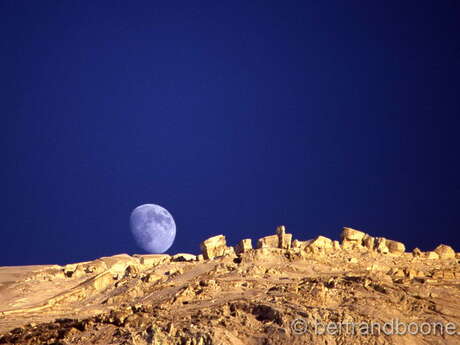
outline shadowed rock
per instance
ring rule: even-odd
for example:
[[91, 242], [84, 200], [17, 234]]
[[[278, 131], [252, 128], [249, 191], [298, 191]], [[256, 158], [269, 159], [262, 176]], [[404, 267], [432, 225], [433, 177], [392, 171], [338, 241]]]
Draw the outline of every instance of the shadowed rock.
[[237, 254], [244, 253], [250, 251], [248, 250], [252, 250], [252, 240], [250, 239], [242, 239], [237, 245], [235, 248], [236, 255]]

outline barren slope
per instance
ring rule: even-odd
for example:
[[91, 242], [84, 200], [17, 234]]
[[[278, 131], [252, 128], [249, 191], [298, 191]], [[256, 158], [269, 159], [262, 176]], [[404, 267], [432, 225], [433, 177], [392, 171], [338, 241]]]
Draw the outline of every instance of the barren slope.
[[[294, 241], [282, 228], [275, 235], [260, 239], [255, 250], [251, 248], [248, 241], [240, 243], [236, 248], [227, 247], [224, 238], [218, 236], [203, 243], [203, 255], [153, 255], [137, 256], [119, 255], [67, 266], [0, 267], [0, 344], [274, 344], [460, 344], [460, 335], [418, 335], [353, 334], [345, 332], [338, 334], [314, 334], [313, 324], [341, 324], [378, 322], [383, 323], [393, 319], [408, 323], [439, 322], [460, 325], [460, 275], [459, 254], [446, 247], [438, 247], [437, 252], [424, 253], [416, 251], [407, 254], [398, 242], [378, 240], [353, 229], [343, 230], [341, 244], [322, 237], [309, 241]], [[302, 328], [305, 324], [310, 326], [305, 333]]]

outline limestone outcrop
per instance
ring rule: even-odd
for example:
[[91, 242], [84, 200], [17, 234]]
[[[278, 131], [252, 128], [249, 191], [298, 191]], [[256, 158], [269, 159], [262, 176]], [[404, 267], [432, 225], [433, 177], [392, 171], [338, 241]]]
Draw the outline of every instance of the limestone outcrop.
[[274, 235], [266, 236], [258, 239], [256, 248], [271, 248], [290, 249], [292, 242], [292, 234], [286, 232], [285, 226], [281, 225], [276, 228], [276, 234]]
[[441, 336], [409, 335], [388, 336], [384, 334], [344, 336], [318, 335], [311, 332], [304, 334], [292, 326], [295, 320], [301, 319], [308, 323], [361, 322], [383, 322], [397, 319], [402, 322], [450, 322], [460, 326], [460, 258], [453, 248], [444, 244], [425, 252], [417, 248], [407, 253], [404, 243], [382, 237], [374, 237], [359, 230], [344, 228], [338, 241], [320, 235], [308, 240], [293, 239], [284, 226], [279, 226], [274, 234], [260, 238], [253, 249], [251, 238], [242, 239], [234, 248], [227, 245], [225, 235], [210, 237], [201, 244], [202, 253], [197, 255], [188, 253], [137, 255], [122, 254], [63, 266], [53, 265], [14, 267], [0, 267], [0, 344], [56, 345], [81, 344], [145, 345], [150, 344], [178, 345], [307, 344], [367, 345], [372, 344], [399, 345], [403, 344], [458, 345], [458, 334]]
[[385, 237], [373, 237], [359, 230], [352, 229], [352, 228], [344, 227], [340, 236], [342, 243], [342, 247], [345, 249], [351, 249], [349, 250], [357, 249], [359, 250], [365, 248], [368, 250], [383, 254], [402, 255], [405, 251], [405, 245], [401, 242], [384, 238]]
[[222, 256], [226, 255], [230, 255], [234, 254], [234, 247], [228, 247], [226, 243], [226, 239], [224, 235], [218, 235], [207, 239], [201, 243], [201, 249], [204, 259], [211, 259]]
[[237, 254], [245, 253], [253, 249], [252, 246], [252, 240], [250, 239], [242, 239], [237, 245], [235, 248], [236, 255]]
[[351, 249], [362, 245], [363, 240], [366, 235], [364, 232], [350, 228], [346, 227], [344, 227], [342, 232], [340, 236], [341, 241], [344, 249]]

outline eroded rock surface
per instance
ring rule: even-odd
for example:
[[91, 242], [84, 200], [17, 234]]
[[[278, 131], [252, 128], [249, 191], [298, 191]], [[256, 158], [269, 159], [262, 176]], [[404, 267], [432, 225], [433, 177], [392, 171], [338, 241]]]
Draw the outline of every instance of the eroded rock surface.
[[202, 254], [150, 255], [119, 255], [63, 266], [0, 267], [0, 344], [184, 344], [188, 345], [291, 344], [365, 345], [404, 344], [460, 344], [460, 335], [385, 335], [315, 334], [311, 328], [305, 333], [293, 327], [293, 322], [300, 319], [309, 324], [385, 322], [396, 319], [403, 322], [456, 324], [460, 332], [460, 255], [447, 245], [440, 245], [431, 251], [424, 252], [417, 248], [409, 253], [402, 242], [381, 237], [374, 237], [359, 230], [345, 227], [340, 235], [341, 243], [320, 235], [310, 240], [293, 239], [281, 225], [275, 233], [257, 240], [255, 249], [250, 238], [242, 240], [234, 247], [228, 246], [224, 235], [211, 237], [201, 244]]

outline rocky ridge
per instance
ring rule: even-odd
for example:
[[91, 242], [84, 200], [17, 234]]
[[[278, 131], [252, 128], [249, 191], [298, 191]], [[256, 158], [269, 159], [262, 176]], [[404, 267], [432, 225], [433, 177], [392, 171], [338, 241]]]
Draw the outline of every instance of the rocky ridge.
[[[214, 236], [202, 242], [200, 255], [184, 253], [173, 255], [132, 255], [122, 254], [64, 266], [53, 265], [43, 266], [0, 267], [0, 344], [182, 344], [187, 345], [238, 344], [460, 344], [460, 335], [454, 335], [318, 334], [311, 329], [311, 324], [385, 322], [396, 318], [402, 322], [456, 324], [460, 328], [460, 254], [443, 243], [427, 253], [417, 249], [407, 253], [404, 243], [380, 237], [373, 237], [359, 230], [344, 228], [338, 242], [322, 236], [306, 241], [296, 240], [280, 225], [275, 234], [258, 239], [253, 248], [252, 239], [243, 239], [234, 247], [228, 246], [224, 235]], [[298, 320], [309, 326], [307, 332], [299, 328]]]

